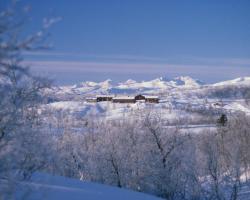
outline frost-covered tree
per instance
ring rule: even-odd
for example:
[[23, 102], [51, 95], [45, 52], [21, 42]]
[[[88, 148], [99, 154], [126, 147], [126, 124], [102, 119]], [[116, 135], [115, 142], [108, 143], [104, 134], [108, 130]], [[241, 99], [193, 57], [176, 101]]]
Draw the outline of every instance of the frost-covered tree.
[[27, 178], [35, 171], [45, 166], [45, 162], [44, 157], [47, 151], [44, 145], [46, 132], [42, 132], [41, 121], [38, 110], [40, 104], [45, 101], [43, 90], [49, 87], [50, 83], [48, 80], [40, 77], [33, 76], [30, 72], [28, 68], [23, 65], [22, 60], [22, 53], [25, 51], [32, 51], [36, 49], [43, 48], [42, 43], [44, 39], [44, 34], [46, 30], [44, 29], [27, 37], [23, 36], [23, 31], [24, 27], [23, 20], [25, 17], [18, 15], [14, 4], [5, 10], [1, 10], [0, 17], [0, 102], [0, 179], [14, 180]]

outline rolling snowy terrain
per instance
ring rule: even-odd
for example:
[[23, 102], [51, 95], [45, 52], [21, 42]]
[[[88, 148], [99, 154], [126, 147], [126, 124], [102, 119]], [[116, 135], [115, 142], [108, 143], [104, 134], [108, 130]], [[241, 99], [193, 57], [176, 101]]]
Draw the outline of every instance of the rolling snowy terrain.
[[[198, 80], [193, 79], [189, 77], [178, 77], [171, 80], [163, 78], [158, 78], [151, 81], [145, 81], [139, 82], [132, 80], [117, 84], [112, 84], [111, 80], [97, 83], [93, 82], [84, 82], [71, 86], [67, 86], [55, 87], [46, 91], [50, 98], [50, 103], [44, 107], [56, 110], [63, 110], [70, 114], [83, 117], [89, 115], [97, 117], [112, 118], [118, 118], [124, 116], [131, 111], [150, 109], [159, 110], [166, 119], [170, 121], [177, 118], [189, 118], [188, 122], [192, 121], [192, 116], [199, 115], [209, 112], [217, 116], [222, 113], [243, 112], [250, 115], [249, 97], [250, 99], [250, 77], [245, 77], [213, 84], [205, 84]], [[90, 103], [86, 101], [86, 98], [104, 94], [117, 96], [123, 95], [134, 96], [139, 94], [150, 95], [157, 95], [160, 99], [160, 104], [146, 103], [138, 102], [134, 104], [125, 104], [106, 102]]]

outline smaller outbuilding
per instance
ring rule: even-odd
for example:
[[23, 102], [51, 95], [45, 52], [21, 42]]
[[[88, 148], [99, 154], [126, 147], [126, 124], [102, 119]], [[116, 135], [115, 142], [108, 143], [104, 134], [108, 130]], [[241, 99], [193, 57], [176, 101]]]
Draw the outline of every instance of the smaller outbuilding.
[[159, 97], [157, 96], [150, 96], [144, 95], [138, 94], [140, 95], [135, 96], [135, 101], [141, 102], [142, 101], [150, 103], [159, 103]]
[[145, 96], [145, 102], [152, 103], [159, 103], [159, 97], [157, 96]]
[[145, 100], [145, 96], [144, 96], [140, 94], [136, 96], [135, 97], [135, 101], [138, 101]]

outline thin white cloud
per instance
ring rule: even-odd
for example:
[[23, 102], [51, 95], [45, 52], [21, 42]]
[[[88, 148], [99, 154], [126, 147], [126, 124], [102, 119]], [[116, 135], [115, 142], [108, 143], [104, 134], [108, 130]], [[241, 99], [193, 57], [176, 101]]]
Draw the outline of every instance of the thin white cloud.
[[101, 59], [118, 60], [137, 60], [142, 61], [140, 60], [146, 61], [165, 62], [169, 59], [167, 59], [158, 57], [138, 56], [130, 55], [100, 55], [81, 53], [63, 52], [56, 52], [48, 51], [44, 52], [39, 51], [35, 52], [24, 52], [23, 55], [28, 56], [32, 56], [41, 57], [46, 56], [50, 57], [61, 56], [68, 58], [74, 57], [83, 58]]
[[30, 67], [33, 72], [37, 74], [47, 76], [53, 79], [57, 82], [61, 84], [75, 84], [75, 83], [88, 80], [93, 81], [100, 81], [104, 80], [108, 78], [113, 80], [120, 81], [128, 79], [135, 79], [146, 80], [152, 79], [157, 77], [166, 76], [170, 78], [178, 76], [190, 76], [201, 80], [209, 83], [214, 82], [231, 79], [244, 76], [250, 76], [250, 67], [238, 66], [239, 67], [229, 66], [221, 66], [217, 65], [216, 67], [209, 65], [187, 65], [164, 63], [156, 63], [152, 64], [148, 63], [142, 63], [104, 62], [64, 61], [23, 61], [23, 64]]
[[99, 55], [83, 53], [63, 52], [55, 52], [51, 51], [41, 52], [37, 51], [39, 52], [25, 52], [24, 55], [26, 56], [30, 56], [36, 58], [33, 60], [42, 60], [41, 58], [47, 57], [51, 60], [55, 59], [55, 57], [62, 57], [62, 59], [71, 60], [79, 59], [84, 60], [86, 59], [94, 61], [97, 60], [104, 60], [124, 62], [135, 62], [133, 61], [139, 62], [162, 63], [167, 63], [187, 65], [206, 65], [215, 66], [215, 67], [219, 65], [222, 66], [222, 65], [227, 66], [236, 66], [234, 67], [241, 66], [250, 67], [250, 58], [223, 58], [203, 57], [185, 56], [181, 56], [177, 58], [165, 57], [155, 57], [135, 55]]
[[24, 61], [23, 64], [30, 66], [34, 70], [38, 71], [57, 72], [72, 72], [72, 71], [84, 73], [84, 72], [89, 73], [87, 72], [106, 73], [138, 73], [136, 74], [144, 73], [142, 74], [160, 73], [164, 74], [171, 73], [181, 73], [185, 74], [189, 73], [202, 74], [212, 75], [213, 74], [217, 76], [221, 75], [230, 74], [239, 74], [243, 75], [248, 76], [250, 75], [250, 68], [246, 67], [221, 66], [214, 68], [209, 65], [189, 65], [171, 64], [167, 63], [161, 64], [136, 63], [118, 63], [82, 62], [60, 61]]
[[205, 63], [211, 65], [234, 65], [236, 68], [238, 65], [242, 65], [249, 66], [250, 68], [250, 58], [223, 58], [205, 57], [188, 57], [186, 58], [195, 63]]

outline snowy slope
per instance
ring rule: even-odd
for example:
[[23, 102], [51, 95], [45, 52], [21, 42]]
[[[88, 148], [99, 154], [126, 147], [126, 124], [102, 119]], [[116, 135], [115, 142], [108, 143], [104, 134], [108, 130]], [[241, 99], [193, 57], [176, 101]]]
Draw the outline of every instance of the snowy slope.
[[177, 77], [170, 81], [171, 84], [175, 87], [185, 87], [194, 88], [199, 87], [199, 86], [204, 84], [204, 83], [198, 80], [192, 79], [191, 77], [187, 76], [179, 76], [181, 77]]
[[40, 200], [44, 199], [49, 200], [111, 200], [154, 200], [161, 199], [156, 197], [142, 193], [132, 191], [95, 183], [81, 181], [64, 177], [50, 175], [41, 173], [38, 173], [33, 176], [29, 182], [23, 182], [19, 183], [18, 188], [16, 192], [16, 197], [15, 199], [19, 200], [23, 199], [30, 200]]
[[123, 90], [127, 90], [142, 92], [146, 93], [161, 92], [165, 90], [176, 88], [184, 88], [182, 87], [193, 88], [201, 86], [201, 82], [193, 79], [191, 77], [185, 76], [186, 77], [182, 76], [181, 77], [177, 77], [172, 80], [168, 80], [168, 79], [162, 77], [148, 81], [137, 82], [131, 79], [123, 83], [121, 83], [117, 86], [110, 89], [110, 92], [120, 91], [120, 94]]
[[98, 94], [102, 94], [103, 92], [109, 90], [107, 89], [111, 88], [111, 80], [108, 79], [108, 80], [101, 82], [98, 83], [94, 82], [89, 82], [91, 81], [84, 82], [71, 86], [63, 86], [59, 87], [59, 93], [72, 93], [79, 94], [90, 93], [94, 94], [94, 93]]
[[231, 80], [229, 80], [213, 84], [213, 86], [219, 86], [234, 85], [239, 85], [237, 86], [244, 85], [250, 85], [250, 77], [241, 77]]

